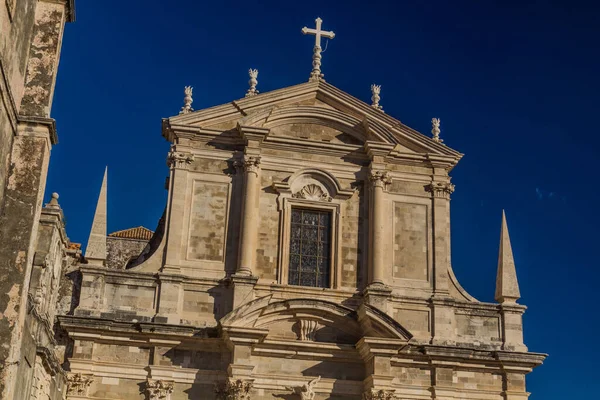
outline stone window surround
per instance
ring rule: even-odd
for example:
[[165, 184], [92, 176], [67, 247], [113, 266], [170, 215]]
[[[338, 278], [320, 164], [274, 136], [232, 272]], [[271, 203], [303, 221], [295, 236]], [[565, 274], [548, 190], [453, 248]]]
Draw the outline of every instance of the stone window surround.
[[280, 221], [281, 227], [281, 234], [279, 238], [279, 247], [280, 253], [278, 269], [278, 283], [284, 285], [288, 285], [288, 276], [290, 253], [291, 221], [292, 213], [292, 208], [301, 208], [329, 212], [331, 216], [330, 271], [330, 280], [328, 288], [337, 288], [341, 273], [340, 269], [341, 265], [339, 258], [341, 253], [339, 247], [341, 236], [340, 218], [341, 204], [334, 200], [331, 202], [322, 202], [290, 197], [283, 197], [281, 200]]

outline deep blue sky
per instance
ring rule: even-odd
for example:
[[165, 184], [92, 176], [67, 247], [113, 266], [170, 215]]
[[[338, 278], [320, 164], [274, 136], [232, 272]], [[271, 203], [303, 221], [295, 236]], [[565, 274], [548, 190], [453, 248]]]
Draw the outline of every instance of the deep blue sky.
[[600, 190], [596, 165], [600, 149], [598, 122], [600, 12], [592, 2], [554, 1], [426, 1], [262, 2], [167, 2], [159, 0], [106, 0], [101, 2], [78, 0], [77, 21], [66, 28], [52, 116], [56, 118], [60, 142], [52, 151], [46, 199], [56, 190], [68, 221], [67, 231], [72, 241], [86, 243], [104, 168], [108, 164], [109, 232], [143, 224], [153, 230], [164, 208], [167, 142], [161, 137], [161, 118], [176, 115], [182, 104], [184, 85], [193, 85], [195, 110], [241, 98], [247, 88], [247, 68], [259, 68], [259, 90], [263, 92], [306, 81], [310, 71], [313, 39], [300, 34], [302, 26], [312, 27], [317, 16], [337, 35], [323, 55], [323, 68], [327, 81], [364, 101], [370, 101], [370, 83], [382, 84], [382, 104], [386, 112], [419, 131], [429, 134], [431, 117], [441, 117], [443, 140], [466, 155], [452, 173], [456, 189], [452, 199], [452, 249], [454, 270], [463, 287], [480, 300], [493, 302], [501, 212], [506, 209], [522, 296], [521, 303], [530, 307], [525, 315], [525, 339], [531, 351], [550, 353], [546, 363], [528, 376], [528, 387], [534, 400], [585, 398], [598, 391], [596, 359], [600, 354], [595, 343], [599, 326], [593, 292], [600, 277], [595, 251], [600, 217], [597, 207]]

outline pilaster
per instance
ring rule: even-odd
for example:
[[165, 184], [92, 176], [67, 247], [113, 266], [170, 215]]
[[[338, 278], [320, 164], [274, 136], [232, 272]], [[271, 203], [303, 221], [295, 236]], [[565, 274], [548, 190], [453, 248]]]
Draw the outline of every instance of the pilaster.
[[183, 276], [175, 275], [159, 274], [159, 300], [157, 308], [157, 313], [154, 319], [154, 322], [172, 324], [180, 324], [183, 310], [183, 296], [184, 292], [183, 283]]
[[180, 272], [180, 265], [184, 236], [184, 218], [186, 203], [189, 169], [194, 160], [194, 155], [188, 151], [178, 150], [173, 146], [170, 151], [167, 158], [167, 164], [170, 168], [169, 189], [169, 201], [166, 225], [167, 229], [166, 232], [167, 236], [166, 243], [165, 264], [163, 268], [163, 272], [176, 274]]
[[387, 393], [394, 392], [393, 382], [394, 378], [392, 371], [391, 364], [392, 357], [398, 354], [399, 349], [406, 344], [406, 341], [395, 339], [368, 337], [364, 337], [357, 343], [356, 347], [366, 366], [366, 377], [364, 381], [364, 386], [365, 396], [381, 393], [383, 394]]

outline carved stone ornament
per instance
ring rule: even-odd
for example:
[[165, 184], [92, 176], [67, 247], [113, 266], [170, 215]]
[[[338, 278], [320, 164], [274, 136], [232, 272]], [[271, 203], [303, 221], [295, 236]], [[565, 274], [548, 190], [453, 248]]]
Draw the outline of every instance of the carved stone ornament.
[[433, 118], [432, 121], [432, 129], [431, 131], [433, 136], [433, 140], [439, 143], [442, 143], [443, 141], [440, 137], [441, 130], [440, 129], [440, 119], [438, 118]]
[[215, 392], [217, 400], [250, 400], [250, 390], [252, 389], [253, 383], [249, 381], [246, 381], [239, 379], [236, 380], [231, 378], [226, 381], [222, 383], [215, 383]]
[[392, 400], [397, 399], [397, 398], [394, 391], [392, 390], [385, 390], [381, 389], [381, 390], [370, 389], [363, 394], [363, 400]]
[[297, 192], [292, 195], [292, 197], [315, 201], [322, 201], [331, 202], [332, 198], [327, 191], [326, 191], [317, 184], [308, 184], [301, 189]]
[[322, 23], [323, 22], [321, 18], [317, 18], [315, 21], [316, 25], [315, 29], [304, 27], [302, 29], [302, 33], [306, 35], [307, 34], [315, 36], [315, 44], [313, 48], [313, 53], [312, 64], [313, 68], [310, 75], [309, 80], [311, 82], [321, 81], [320, 80], [324, 81], [323, 76], [324, 76], [321, 72], [321, 61], [322, 57], [321, 38], [333, 39], [335, 37], [335, 33], [332, 31], [325, 31], [321, 29]]
[[157, 380], [147, 379], [146, 390], [149, 400], [170, 400], [170, 396], [174, 390], [174, 382], [170, 381], [161, 380]]
[[298, 340], [305, 341], [314, 341], [316, 332], [318, 328], [318, 322], [313, 320], [308, 320], [302, 319], [297, 322], [298, 328]]
[[257, 80], [258, 74], [258, 70], [256, 69], [249, 69], [249, 74], [250, 80], [248, 81], [249, 87], [245, 96], [246, 97], [251, 97], [257, 95], [259, 92], [256, 88], [258, 82]]
[[377, 85], [373, 84], [371, 86], [372, 98], [371, 96], [372, 103], [372, 107], [378, 110], [382, 110], [383, 107], [379, 104], [380, 99], [381, 85]]
[[453, 184], [449, 182], [432, 182], [427, 188], [433, 195], [434, 197], [439, 198], [450, 199], [450, 195], [454, 192], [455, 188]]
[[392, 179], [390, 175], [387, 171], [371, 170], [369, 176], [370, 181], [371, 181], [373, 186], [376, 187], [381, 187], [385, 189], [387, 185], [391, 184], [392, 183]]
[[167, 161], [167, 165], [172, 168], [179, 169], [187, 169], [194, 160], [194, 155], [190, 153], [180, 152], [173, 150], [171, 150], [168, 155]]
[[86, 396], [89, 387], [94, 380], [91, 375], [84, 375], [80, 373], [75, 373], [67, 375], [67, 396]]
[[234, 163], [234, 167], [239, 170], [244, 171], [248, 173], [253, 173], [257, 175], [260, 168], [260, 160], [261, 160], [260, 156], [255, 157], [253, 156], [247, 156], [242, 160], [236, 160]]
[[193, 89], [191, 86], [185, 86], [184, 91], [184, 105], [181, 109], [180, 113], [178, 114], [186, 114], [190, 112], [194, 111], [191, 105], [193, 101], [192, 97], [192, 93]]
[[292, 387], [286, 387], [287, 390], [291, 390], [295, 394], [299, 395], [301, 400], [314, 400], [316, 395], [314, 390], [314, 386], [320, 381], [321, 377], [319, 376], [306, 383], [300, 386]]

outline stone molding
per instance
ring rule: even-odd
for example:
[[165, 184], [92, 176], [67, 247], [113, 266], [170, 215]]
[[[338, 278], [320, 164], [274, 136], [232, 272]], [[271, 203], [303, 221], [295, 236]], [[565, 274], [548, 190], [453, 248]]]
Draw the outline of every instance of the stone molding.
[[369, 179], [373, 187], [380, 187], [385, 190], [388, 185], [392, 183], [392, 179], [390, 174], [386, 171], [376, 170], [369, 170]]
[[228, 378], [225, 382], [215, 384], [215, 392], [217, 400], [250, 400], [250, 390], [252, 389], [253, 383], [250, 381], [239, 379]]
[[168, 155], [167, 159], [167, 163], [168, 167], [175, 169], [185, 169], [185, 170], [189, 169], [190, 164], [194, 161], [194, 154], [187, 152], [176, 151], [172, 148]]
[[433, 182], [427, 186], [427, 190], [432, 193], [433, 197], [437, 198], [450, 199], [450, 195], [455, 191], [455, 185], [449, 182]]
[[93, 375], [85, 375], [81, 373], [76, 373], [72, 374], [67, 374], [67, 396], [87, 396], [87, 392], [89, 387], [94, 380]]
[[381, 389], [379, 390], [371, 389], [363, 393], [362, 399], [365, 400], [392, 400], [397, 399], [397, 397], [394, 390], [385, 390]]
[[241, 172], [252, 173], [256, 174], [257, 176], [260, 169], [261, 160], [261, 156], [245, 156], [243, 159], [234, 161], [234, 166], [237, 170]]
[[146, 383], [146, 391], [149, 400], [170, 400], [170, 396], [174, 390], [174, 382], [172, 381], [158, 380], [148, 379]]

